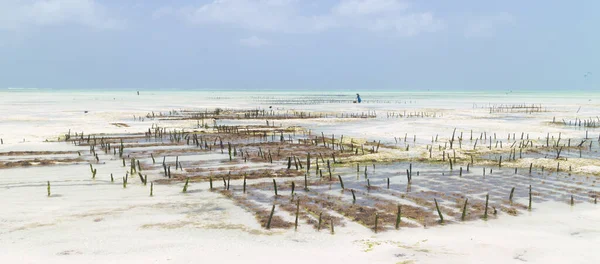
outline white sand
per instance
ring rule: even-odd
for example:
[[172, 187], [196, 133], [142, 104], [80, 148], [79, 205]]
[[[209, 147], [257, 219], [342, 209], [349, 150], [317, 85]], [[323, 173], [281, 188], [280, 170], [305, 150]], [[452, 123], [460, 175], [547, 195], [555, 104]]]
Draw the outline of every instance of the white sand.
[[[123, 189], [120, 183], [126, 169], [119, 166], [118, 162], [110, 162], [105, 165], [96, 165], [98, 176], [92, 181], [88, 164], [61, 166], [0, 169], [0, 259], [4, 263], [187, 263], [195, 262], [230, 263], [412, 263], [521, 263], [600, 263], [600, 253], [594, 249], [600, 244], [600, 207], [587, 202], [572, 207], [564, 203], [549, 202], [534, 204], [535, 211], [515, 217], [504, 215], [495, 220], [470, 222], [430, 228], [409, 228], [377, 234], [348, 220], [346, 227], [338, 227], [334, 236], [324, 230], [317, 232], [307, 225], [301, 225], [298, 232], [291, 230], [267, 231], [260, 227], [253, 216], [217, 193], [209, 192], [207, 183], [191, 183], [188, 194], [181, 194], [181, 184], [154, 186], [155, 197], [149, 197], [149, 186], [141, 185], [139, 179], [132, 177], [127, 188]], [[427, 141], [437, 134], [447, 138], [456, 126], [462, 131], [497, 132], [502, 139], [509, 133], [529, 133], [531, 138], [545, 137], [547, 132], [567, 138], [585, 136], [585, 130], [544, 125], [556, 115], [556, 120], [594, 117], [600, 110], [597, 96], [581, 95], [544, 97], [518, 94], [495, 96], [455, 96], [408, 94], [372, 94], [362, 94], [365, 100], [376, 98], [398, 101], [413, 100], [413, 104], [368, 104], [278, 105], [254, 101], [251, 96], [223, 92], [217, 100], [214, 93], [143, 92], [137, 97], [134, 92], [76, 93], [71, 92], [45, 93], [0, 92], [0, 136], [4, 141], [0, 152], [27, 150], [86, 150], [66, 143], [42, 143], [47, 139], [52, 140], [68, 131], [89, 133], [144, 132], [152, 122], [133, 122], [133, 115], [140, 116], [152, 111], [166, 111], [185, 108], [265, 108], [269, 107], [302, 110], [359, 112], [377, 110], [379, 119], [338, 122], [342, 127], [332, 127], [330, 122], [314, 123], [314, 120], [281, 122], [285, 124], [296, 123], [316, 130], [362, 138], [394, 141], [393, 137], [417, 136], [418, 140]], [[487, 103], [498, 104], [529, 103], [541, 104], [552, 112], [527, 114], [496, 115], [491, 119], [487, 109], [473, 109], [473, 104], [482, 105]], [[386, 119], [385, 112], [421, 111], [443, 112], [444, 118], [406, 119]], [[271, 94], [262, 93], [260, 97], [282, 98], [299, 94]], [[52, 197], [46, 197], [46, 181], [52, 182]], [[580, 171], [598, 171], [597, 166], [581, 166]], [[131, 127], [117, 127], [109, 123], [126, 123]], [[590, 130], [590, 136], [597, 138], [600, 130]], [[115, 174], [115, 183], [110, 183], [109, 172]], [[195, 122], [181, 122], [181, 126], [193, 126]]]

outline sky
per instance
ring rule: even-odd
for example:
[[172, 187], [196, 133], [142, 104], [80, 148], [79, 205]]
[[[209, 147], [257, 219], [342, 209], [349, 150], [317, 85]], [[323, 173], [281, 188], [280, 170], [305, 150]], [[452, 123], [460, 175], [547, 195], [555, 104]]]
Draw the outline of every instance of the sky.
[[99, 89], [121, 89], [300, 90], [407, 91], [422, 90], [441, 91], [598, 90], [600, 86], [600, 1], [511, 0], [495, 1], [466, 0], [133, 0], [0, 0], [0, 88]]

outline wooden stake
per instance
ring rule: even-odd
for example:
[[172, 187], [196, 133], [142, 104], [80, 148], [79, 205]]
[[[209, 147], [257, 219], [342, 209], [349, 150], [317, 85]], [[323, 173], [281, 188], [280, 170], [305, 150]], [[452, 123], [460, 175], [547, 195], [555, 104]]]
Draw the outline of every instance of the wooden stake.
[[319, 232], [321, 228], [322, 218], [322, 213], [324, 212], [320, 212], [318, 220], [318, 224], [317, 229]]
[[572, 207], [574, 204], [574, 198], [572, 194], [571, 196], [571, 200], [570, 203]]
[[490, 193], [486, 194], [486, 201], [484, 214], [483, 218], [484, 216], [484, 219], [487, 219], [488, 215], [488, 204], [489, 198], [489, 194]]
[[528, 210], [531, 210], [532, 208], [532, 188], [530, 184], [529, 189], [529, 201]]
[[397, 206], [397, 215], [396, 219], [395, 228], [398, 230], [400, 228], [401, 216], [401, 206], [399, 203]]
[[333, 219], [330, 219], [331, 233], [333, 236], [334, 232], [334, 226]]
[[511, 190], [509, 197], [509, 201], [512, 206], [513, 203], [513, 196], [515, 189], [515, 188], [514, 186]]
[[[246, 191], [246, 175], [244, 175], [243, 182], [243, 193], [247, 192]], [[212, 188], [212, 178], [211, 180], [211, 190]]]
[[274, 214], [275, 206], [274, 204], [272, 207], [272, 209], [270, 213], [266, 227], [267, 230], [271, 229], [270, 228], [272, 218]]
[[305, 185], [304, 190], [307, 191], [309, 191], [307, 177], [306, 173], [304, 179]]
[[186, 181], [182, 191], [184, 193], [188, 192], [187, 191], [187, 189], [189, 181], [189, 177], [185, 179], [187, 180]]
[[463, 208], [462, 216], [461, 217], [461, 221], [465, 221], [466, 213], [467, 208], [468, 198], [466, 198], [465, 201]]
[[379, 219], [378, 214], [376, 211], [375, 216], [375, 225], [374, 229], [375, 233], [377, 233], [378, 227], [378, 217]]
[[299, 202], [300, 204], [299, 198], [296, 203], [297, 207], [296, 206], [295, 222], [295, 231], [297, 231], [298, 224], [299, 210]]
[[443, 225], [444, 221], [443, 216], [440, 210], [436, 199], [434, 197], [434, 200], [438, 214], [440, 218], [440, 223], [442, 223]]

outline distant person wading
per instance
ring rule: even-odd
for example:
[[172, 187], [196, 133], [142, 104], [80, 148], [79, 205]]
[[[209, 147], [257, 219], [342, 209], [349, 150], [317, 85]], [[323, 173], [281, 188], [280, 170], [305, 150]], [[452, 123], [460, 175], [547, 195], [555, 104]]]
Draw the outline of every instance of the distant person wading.
[[356, 97], [356, 101], [355, 99], [354, 103], [361, 103], [362, 99], [361, 99], [359, 94], [357, 92]]

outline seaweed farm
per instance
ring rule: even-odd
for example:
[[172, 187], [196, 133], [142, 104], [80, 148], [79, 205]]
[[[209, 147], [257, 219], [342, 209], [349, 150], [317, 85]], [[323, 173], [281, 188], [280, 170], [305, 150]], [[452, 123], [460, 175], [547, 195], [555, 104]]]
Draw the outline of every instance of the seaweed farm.
[[[41, 142], [32, 142], [19, 133], [3, 135], [0, 150], [0, 193], [12, 200], [11, 214], [3, 217], [3, 236], [26, 236], [72, 224], [101, 236], [109, 225], [127, 226], [141, 233], [184, 236], [193, 232], [207, 232], [235, 240], [251, 241], [256, 237], [290, 238], [321, 242], [347, 240], [354, 246], [371, 248], [394, 245], [421, 258], [436, 260], [445, 253], [426, 255], [436, 246], [416, 246], [423, 236], [433, 240], [439, 232], [479, 232], [490, 225], [527, 223], [531, 217], [548, 218], [549, 211], [564, 218], [581, 207], [597, 210], [600, 138], [594, 119], [566, 115], [563, 108], [539, 104], [465, 104], [459, 108], [434, 106], [417, 95], [412, 99], [377, 98], [360, 108], [340, 107], [348, 103], [334, 96], [322, 100], [291, 96], [251, 97], [249, 102], [233, 98], [213, 98], [219, 107], [186, 107], [167, 110], [148, 104], [114, 116], [97, 116], [98, 124], [83, 126], [71, 121], [58, 129], [41, 132], [47, 137]], [[83, 249], [66, 249], [58, 253], [65, 255], [84, 253]], [[230, 100], [240, 100], [240, 107], [223, 107]], [[122, 236], [117, 232], [109, 232], [109, 241]], [[245, 104], [269, 103], [254, 109]], [[25, 190], [26, 196], [37, 204], [21, 199]], [[398, 259], [409, 261], [414, 258], [407, 255]]]
[[[305, 128], [277, 125], [277, 120], [288, 119], [375, 117], [371, 114], [331, 115], [299, 112], [283, 113], [249, 110], [217, 110], [209, 112], [196, 112], [187, 110], [145, 115], [145, 122], [151, 125], [145, 133], [117, 134], [87, 134], [82, 131], [62, 135], [56, 140], [84, 148], [78, 152], [68, 151], [9, 152], [0, 154], [3, 158], [0, 168], [81, 164], [90, 164], [90, 178], [99, 181], [109, 181], [116, 185], [143, 185], [149, 188], [148, 181], [158, 184], [181, 185], [183, 192], [204, 191], [219, 192], [256, 216], [257, 221], [266, 228], [289, 228], [307, 223], [317, 229], [331, 229], [331, 222], [341, 227], [348, 221], [354, 221], [376, 232], [397, 229], [402, 226], [421, 227], [480, 219], [492, 220], [504, 214], [518, 215], [544, 201], [559, 201], [573, 206], [579, 203], [595, 203], [599, 194], [595, 175], [574, 172], [568, 157], [593, 157], [600, 147], [598, 139], [561, 139], [557, 134], [536, 142], [523, 134], [509, 134], [503, 140], [487, 134], [474, 135], [455, 130], [452, 135], [442, 135], [425, 144], [401, 138], [394, 144], [382, 144], [380, 139], [364, 140], [309, 131]], [[109, 163], [122, 165], [119, 171], [106, 171], [99, 177], [95, 167]], [[188, 120], [197, 125], [176, 129], [168, 127], [171, 120]], [[259, 120], [264, 124], [259, 124], [219, 125], [220, 121]], [[269, 219], [271, 205], [275, 205], [273, 219]], [[160, 118], [163, 127], [151, 123]]]

